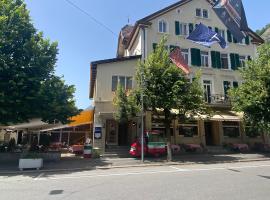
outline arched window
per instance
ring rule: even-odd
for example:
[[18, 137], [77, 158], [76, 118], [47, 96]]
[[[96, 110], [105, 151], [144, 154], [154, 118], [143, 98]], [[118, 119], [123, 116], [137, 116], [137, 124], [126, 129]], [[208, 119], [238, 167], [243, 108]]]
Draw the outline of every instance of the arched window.
[[160, 33], [166, 33], [168, 28], [167, 26], [167, 22], [164, 20], [159, 20], [159, 25], [158, 29]]

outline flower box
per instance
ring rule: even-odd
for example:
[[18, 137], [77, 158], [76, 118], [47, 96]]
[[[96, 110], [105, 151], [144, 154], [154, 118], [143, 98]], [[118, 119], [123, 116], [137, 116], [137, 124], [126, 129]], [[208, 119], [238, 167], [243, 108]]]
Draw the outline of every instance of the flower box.
[[43, 159], [41, 158], [23, 158], [19, 159], [19, 168], [20, 170], [27, 169], [36, 169], [38, 170], [43, 167]]

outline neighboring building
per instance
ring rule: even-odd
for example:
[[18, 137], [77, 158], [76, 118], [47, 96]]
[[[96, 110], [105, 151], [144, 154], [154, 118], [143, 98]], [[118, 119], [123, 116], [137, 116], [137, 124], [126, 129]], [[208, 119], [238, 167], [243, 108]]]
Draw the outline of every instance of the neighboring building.
[[[145, 59], [155, 48], [157, 44], [165, 34], [168, 38], [167, 44], [169, 48], [180, 46], [186, 60], [191, 68], [193, 76], [197, 70], [202, 70], [202, 76], [201, 80], [205, 93], [205, 101], [215, 110], [216, 114], [209, 120], [205, 120], [191, 121], [185, 124], [178, 123], [177, 120], [172, 123], [171, 132], [173, 143], [177, 144], [188, 143], [193, 143], [209, 145], [221, 145], [227, 143], [252, 143], [261, 141], [261, 137], [256, 135], [249, 137], [245, 130], [241, 125], [241, 117], [232, 112], [230, 103], [227, 94], [229, 88], [234, 87], [238, 87], [242, 81], [239, 73], [237, 69], [244, 66], [247, 59], [253, 59], [256, 55], [256, 49], [259, 44], [263, 43], [263, 39], [251, 30], [248, 35], [241, 43], [237, 43], [225, 26], [217, 16], [208, 0], [183, 0], [152, 14], [136, 22], [135, 26], [127, 25], [121, 30], [119, 37], [117, 52], [117, 58], [92, 62], [91, 65], [90, 98], [93, 99], [95, 108], [94, 123], [98, 137], [93, 137], [94, 146], [99, 147], [104, 150], [106, 145], [129, 145], [132, 140], [140, 133], [140, 121], [136, 118], [128, 124], [128, 132], [123, 132], [123, 130], [113, 118], [114, 108], [112, 102], [114, 94], [118, 84], [122, 85], [127, 89], [136, 88], [135, 74], [137, 62], [141, 59]], [[212, 48], [207, 48], [189, 41], [185, 39], [188, 35], [200, 22], [210, 27], [221, 34], [227, 41], [229, 46], [227, 49], [223, 49], [217, 44], [213, 45]], [[147, 112], [145, 120], [146, 124], [146, 129], [164, 129], [155, 117]]]

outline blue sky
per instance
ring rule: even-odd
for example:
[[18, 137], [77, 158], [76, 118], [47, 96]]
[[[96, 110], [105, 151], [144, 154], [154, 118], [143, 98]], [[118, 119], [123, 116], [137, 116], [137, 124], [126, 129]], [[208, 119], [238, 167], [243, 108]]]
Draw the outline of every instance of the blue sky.
[[[66, 83], [76, 85], [76, 91], [75, 97], [77, 106], [82, 109], [87, 107], [92, 103], [89, 99], [89, 90], [90, 62], [101, 59], [112, 58], [116, 56], [117, 37], [99, 25], [82, 13], [74, 8], [64, 0], [25, 0], [34, 24], [36, 28], [44, 33], [45, 37], [49, 38], [53, 41], [58, 41], [59, 45], [59, 52], [56, 73], [61, 76], [63, 75]], [[117, 35], [122, 27], [127, 23], [129, 18], [131, 23], [171, 4], [177, 2], [177, 0], [138, 0], [134, 1], [120, 0], [70, 0], [110, 28], [113, 32]], [[243, 0], [250, 29], [256, 30], [261, 28], [270, 22], [270, 0], [264, 0], [256, 1], [252, 0]]]

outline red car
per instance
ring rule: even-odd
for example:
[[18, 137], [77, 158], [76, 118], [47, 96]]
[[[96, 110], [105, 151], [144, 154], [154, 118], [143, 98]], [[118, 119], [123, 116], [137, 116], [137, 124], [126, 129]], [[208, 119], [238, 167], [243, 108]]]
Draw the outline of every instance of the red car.
[[[157, 131], [147, 131], [145, 132], [144, 143], [144, 153], [145, 155], [149, 155], [157, 157], [166, 154], [166, 145], [164, 137], [162, 133]], [[140, 157], [141, 155], [142, 146], [141, 145], [141, 138], [137, 138], [132, 144], [129, 152], [131, 156], [136, 157]]]

